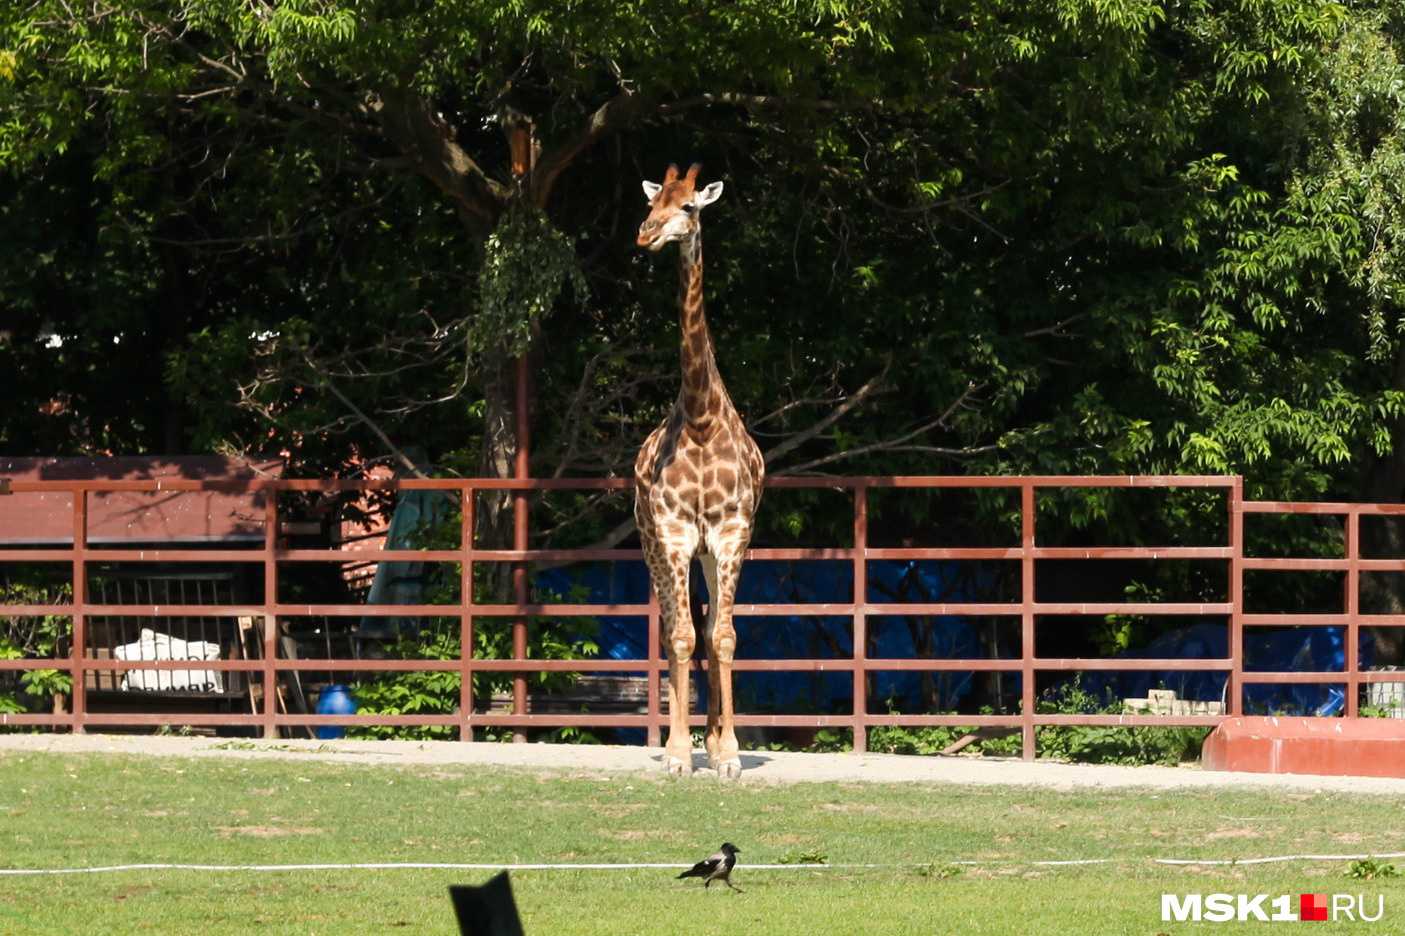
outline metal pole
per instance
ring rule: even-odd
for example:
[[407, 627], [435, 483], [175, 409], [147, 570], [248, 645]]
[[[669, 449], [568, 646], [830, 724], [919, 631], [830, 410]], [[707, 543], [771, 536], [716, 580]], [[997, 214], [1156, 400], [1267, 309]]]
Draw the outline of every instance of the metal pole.
[[[527, 409], [529, 369], [526, 355], [517, 358], [516, 375], [516, 427], [517, 447], [514, 477], [522, 481], [529, 477], [529, 429]], [[527, 490], [521, 489], [514, 492], [514, 550], [528, 549], [529, 520]], [[514, 622], [513, 633], [514, 659], [525, 661], [528, 657], [528, 623], [526, 615], [519, 615]], [[514, 599], [519, 606], [525, 605], [529, 598], [527, 566], [525, 562], [516, 562], [513, 569]], [[514, 673], [513, 714], [527, 715], [527, 675], [523, 670]], [[513, 741], [524, 744], [527, 740], [525, 729], [514, 729]]]
[[1229, 624], [1228, 645], [1230, 668], [1227, 678], [1224, 714], [1228, 716], [1242, 715], [1243, 699], [1243, 678], [1244, 609], [1243, 605], [1244, 541], [1243, 478], [1237, 477], [1229, 492], [1229, 544], [1231, 551], [1229, 574], [1228, 596], [1231, 609]]
[[270, 487], [266, 489], [264, 541], [263, 545], [264, 589], [262, 616], [264, 641], [262, 678], [264, 687], [262, 721], [264, 738], [272, 739], [278, 738], [277, 711], [279, 700], [279, 673], [277, 668], [280, 640], [280, 627], [274, 609], [278, 602], [278, 567], [276, 555], [278, 531], [277, 489]]
[[[530, 476], [529, 458], [530, 448], [528, 411], [530, 369], [527, 355], [523, 354], [516, 361], [516, 416], [515, 427], [516, 443], [514, 479], [525, 480]], [[513, 125], [509, 134], [513, 171], [519, 183], [522, 202], [531, 204], [531, 123], [524, 119]], [[514, 494], [514, 550], [528, 549], [529, 534], [528, 491], [519, 488]], [[528, 655], [528, 622], [525, 614], [516, 618], [513, 629], [514, 660], [526, 660]], [[514, 599], [519, 606], [525, 605], [529, 597], [527, 564], [519, 561], [513, 569]], [[513, 714], [527, 715], [527, 676], [524, 671], [514, 673]], [[512, 735], [515, 743], [524, 743], [528, 740], [525, 729], [517, 728]]]
[[867, 580], [866, 554], [867, 550], [867, 486], [861, 482], [854, 487], [853, 615], [853, 720], [853, 750], [857, 755], [866, 752], [867, 662], [866, 630]]
[[73, 533], [72, 572], [73, 611], [70, 657], [72, 685], [73, 734], [84, 734], [87, 716], [86, 675], [84, 660], [87, 643], [87, 612], [88, 594], [86, 568], [87, 536], [87, 489], [81, 486], [73, 491]]
[[1358, 508], [1354, 507], [1345, 515], [1345, 554], [1348, 564], [1344, 587], [1344, 609], [1347, 619], [1344, 652], [1344, 668], [1346, 675], [1344, 716], [1356, 717], [1359, 712], [1360, 673], [1359, 669], [1360, 625], [1359, 587], [1360, 567], [1360, 527], [1361, 515]]
[[1035, 568], [1034, 559], [1035, 539], [1036, 491], [1032, 479], [1026, 478], [1021, 481], [1022, 510], [1021, 531], [1021, 558], [1022, 706], [1021, 710], [1022, 756], [1023, 761], [1033, 761], [1037, 756], [1036, 745], [1035, 714], [1037, 699], [1034, 664], [1035, 654]]
[[476, 488], [467, 485], [461, 488], [461, 598], [460, 631], [461, 649], [459, 662], [461, 679], [459, 741], [473, 741], [472, 719], [474, 708], [473, 675], [472, 662], [474, 651], [474, 617], [472, 609], [475, 599], [473, 592], [475, 563], [474, 559], [476, 518]]
[[649, 594], [646, 646], [646, 658], [651, 664], [647, 671], [648, 719], [646, 743], [650, 747], [662, 747], [662, 729], [667, 720], [662, 711], [661, 670], [661, 659], [663, 655], [660, 630], [661, 625], [659, 604], [655, 590], [651, 586]]

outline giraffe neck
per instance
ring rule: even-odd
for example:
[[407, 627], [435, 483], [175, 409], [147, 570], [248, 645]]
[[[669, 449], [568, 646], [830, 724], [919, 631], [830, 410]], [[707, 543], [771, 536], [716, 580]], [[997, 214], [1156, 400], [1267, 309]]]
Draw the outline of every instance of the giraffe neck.
[[716, 365], [713, 346], [704, 310], [703, 291], [703, 259], [700, 233], [695, 233], [692, 238], [681, 243], [679, 304], [680, 320], [680, 347], [682, 382], [679, 404], [688, 423], [695, 428], [704, 430], [720, 412], [727, 397]]

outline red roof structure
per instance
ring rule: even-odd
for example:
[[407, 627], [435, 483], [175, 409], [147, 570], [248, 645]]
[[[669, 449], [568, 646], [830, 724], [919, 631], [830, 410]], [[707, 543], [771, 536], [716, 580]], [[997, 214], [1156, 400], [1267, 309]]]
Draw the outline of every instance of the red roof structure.
[[[93, 493], [88, 501], [87, 537], [90, 544], [128, 545], [148, 543], [222, 544], [263, 541], [266, 522], [265, 493], [254, 491], [115, 491]], [[120, 456], [96, 458], [0, 458], [0, 478], [12, 481], [112, 481], [176, 480], [238, 481], [281, 476], [282, 461], [251, 462], [216, 456]], [[73, 492], [65, 490], [20, 491], [0, 496], [0, 545], [68, 545], [73, 543]]]

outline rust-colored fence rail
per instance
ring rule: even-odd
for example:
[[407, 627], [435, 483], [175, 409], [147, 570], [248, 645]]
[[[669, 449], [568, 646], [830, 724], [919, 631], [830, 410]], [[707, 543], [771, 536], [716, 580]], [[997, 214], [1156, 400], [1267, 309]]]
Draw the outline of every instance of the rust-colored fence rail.
[[[260, 480], [244, 482], [174, 481], [13, 481], [0, 497], [0, 512], [38, 495], [71, 512], [72, 542], [0, 547], [0, 563], [50, 564], [72, 588], [71, 601], [0, 606], [0, 618], [56, 616], [71, 620], [71, 636], [51, 659], [0, 659], [0, 671], [56, 670], [72, 676], [72, 694], [60, 712], [0, 714], [0, 724], [85, 730], [174, 724], [252, 729], [267, 737], [323, 725], [451, 726], [466, 740], [475, 728], [606, 727], [643, 729], [648, 742], [657, 746], [667, 720], [659, 684], [667, 665], [660, 652], [657, 604], [534, 603], [527, 600], [524, 570], [533, 563], [637, 561], [637, 550], [480, 549], [472, 534], [481, 497], [492, 492], [510, 491], [517, 505], [518, 543], [525, 543], [526, 496], [535, 491], [627, 488], [626, 480], [463, 480], [370, 481]], [[737, 605], [738, 618], [841, 617], [851, 621], [852, 654], [849, 658], [738, 659], [735, 671], [839, 672], [852, 679], [852, 710], [835, 714], [738, 714], [737, 725], [801, 729], [852, 728], [854, 747], [863, 751], [870, 727], [951, 725], [1018, 729], [1026, 759], [1035, 754], [1037, 727], [1045, 725], [1210, 725], [1245, 710], [1245, 687], [1255, 683], [1339, 685], [1345, 695], [1342, 715], [1356, 717], [1363, 686], [1403, 680], [1399, 673], [1363, 670], [1358, 662], [1363, 626], [1405, 627], [1405, 615], [1363, 615], [1360, 596], [1362, 573], [1405, 573], [1402, 559], [1361, 557], [1362, 518], [1403, 516], [1405, 505], [1244, 502], [1238, 477], [1118, 477], [855, 477], [772, 479], [771, 489], [826, 489], [852, 499], [852, 542], [827, 548], [753, 548], [752, 560], [827, 560], [851, 566], [852, 594], [847, 601]], [[457, 549], [345, 551], [289, 545], [280, 498], [352, 492], [448, 491], [463, 503]], [[1206, 545], [1040, 545], [1039, 498], [1073, 488], [1203, 490], [1222, 514], [1222, 541]], [[184, 544], [93, 542], [89, 535], [90, 504], [126, 491], [159, 509], [162, 500], [202, 492], [247, 494], [262, 516], [249, 518], [262, 535], [247, 544]], [[1038, 712], [1038, 688], [1055, 674], [1165, 670], [1223, 672], [1227, 680], [1222, 714], [1058, 714]], [[1039, 628], [1050, 620], [1099, 622], [1110, 615], [1165, 615], [1225, 622], [1229, 655], [1214, 659], [1054, 658], [1037, 654]], [[870, 544], [869, 500], [953, 489], [1006, 493], [1018, 532], [1005, 546]], [[459, 603], [408, 605], [322, 604], [303, 602], [285, 582], [289, 569], [352, 562], [457, 563], [463, 594]], [[301, 676], [418, 671], [453, 671], [462, 678], [458, 710], [446, 715], [318, 715], [283, 690]], [[463, 654], [454, 660], [367, 659], [359, 656], [290, 654], [286, 636], [313, 621], [378, 615], [458, 619]], [[1096, 561], [1178, 561], [1208, 564], [1224, 579], [1223, 601], [1069, 600], [1056, 569], [1085, 570]], [[1018, 655], [995, 658], [870, 658], [866, 638], [870, 620], [914, 615], [1005, 620], [1018, 635]], [[995, 714], [901, 714], [873, 712], [872, 673], [903, 672], [1017, 674], [1019, 690], [1011, 711]], [[868, 586], [870, 563], [890, 560], [995, 563], [1019, 571], [1013, 595], [996, 601], [874, 602]], [[544, 660], [527, 658], [531, 617], [647, 617], [648, 647], [643, 659]], [[528, 679], [542, 671], [637, 673], [648, 684], [643, 713], [532, 710]], [[1344, 632], [1345, 666], [1341, 671], [1245, 672], [1245, 629], [1334, 624]], [[194, 604], [174, 593], [114, 596], [94, 585], [97, 569], [168, 568], [173, 565], [244, 572], [260, 593], [235, 599], [202, 597]], [[238, 649], [217, 659], [121, 659], [116, 646], [100, 647], [115, 622], [167, 622], [202, 621]], [[1310, 515], [1341, 525], [1342, 554], [1327, 558], [1244, 555], [1244, 518], [1255, 514]], [[1289, 613], [1245, 612], [1245, 573], [1304, 572], [1342, 578], [1342, 607]], [[519, 570], [515, 602], [479, 603], [473, 591], [475, 567], [505, 563]], [[195, 697], [238, 697], [240, 705], [196, 713], [161, 711], [143, 689], [165, 685]], [[475, 658], [474, 626], [486, 619], [512, 620], [513, 658]], [[494, 672], [516, 675], [509, 707], [485, 710], [475, 702], [473, 676]]]

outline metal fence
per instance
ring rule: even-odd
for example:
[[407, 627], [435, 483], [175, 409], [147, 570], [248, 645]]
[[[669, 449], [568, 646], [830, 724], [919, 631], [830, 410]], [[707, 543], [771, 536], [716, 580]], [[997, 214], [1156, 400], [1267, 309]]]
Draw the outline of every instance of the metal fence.
[[[627, 480], [453, 480], [337, 481], [276, 479], [241, 482], [177, 481], [13, 481], [0, 496], [0, 512], [19, 497], [67, 495], [72, 521], [72, 543], [0, 547], [0, 562], [45, 566], [71, 585], [71, 600], [5, 605], [0, 618], [61, 617], [72, 626], [51, 659], [0, 659], [0, 677], [48, 669], [72, 675], [71, 695], [53, 712], [0, 714], [0, 724], [86, 730], [190, 725], [273, 736], [323, 726], [448, 726], [468, 740], [476, 727], [513, 731], [521, 741], [528, 729], [570, 726], [642, 729], [648, 744], [658, 745], [667, 719], [659, 683], [668, 669], [659, 645], [658, 604], [590, 604], [528, 601], [525, 570], [537, 564], [639, 560], [637, 549], [528, 549], [527, 498], [535, 493], [629, 488]], [[835, 673], [852, 682], [852, 710], [827, 714], [738, 712], [739, 728], [852, 729], [854, 749], [865, 750], [868, 730], [880, 726], [963, 726], [1019, 730], [1025, 759], [1033, 758], [1040, 725], [1209, 726], [1246, 711], [1245, 687], [1255, 684], [1329, 684], [1342, 689], [1344, 717], [1356, 717], [1367, 686], [1402, 680], [1401, 674], [1359, 667], [1362, 627], [1405, 627], [1405, 616], [1362, 613], [1361, 575], [1405, 572], [1402, 558], [1361, 556], [1362, 519], [1405, 516], [1405, 505], [1246, 502], [1237, 477], [931, 477], [772, 478], [768, 488], [825, 490], [852, 503], [852, 536], [823, 548], [752, 548], [751, 560], [824, 560], [847, 565], [853, 588], [847, 601], [737, 605], [737, 618], [843, 617], [850, 622], [852, 655], [844, 658], [737, 659], [734, 670]], [[302, 548], [288, 541], [282, 500], [418, 490], [448, 491], [463, 504], [457, 548], [421, 550]], [[1201, 545], [1093, 543], [1041, 545], [1040, 498], [1067, 496], [1074, 490], [1197, 492], [1196, 509], [1215, 514], [1219, 541]], [[89, 538], [89, 503], [118, 491], [163, 499], [200, 491], [249, 494], [262, 511], [262, 542], [231, 545], [96, 544]], [[1227, 678], [1221, 714], [1041, 713], [1038, 687], [1073, 673], [1173, 670], [1222, 673]], [[1054, 621], [1094, 624], [1114, 615], [1221, 621], [1228, 629], [1228, 656], [1210, 659], [1055, 658], [1037, 654], [1039, 630]], [[455, 603], [379, 606], [301, 602], [287, 580], [299, 570], [338, 568], [351, 561], [439, 563], [459, 574], [462, 598]], [[870, 506], [876, 496], [891, 511], [905, 498], [954, 492], [1007, 499], [1010, 542], [997, 545], [944, 545], [938, 529], [924, 542], [870, 543]], [[359, 678], [390, 671], [450, 671], [461, 678], [458, 710], [443, 715], [315, 714], [302, 685], [325, 673]], [[379, 615], [457, 619], [463, 653], [453, 660], [377, 659], [331, 647], [312, 657], [289, 638], [321, 621]], [[1004, 621], [1017, 636], [1018, 652], [996, 658], [870, 658], [866, 633], [877, 618], [916, 615]], [[1016, 693], [1005, 711], [946, 714], [876, 712], [871, 676], [890, 672], [1008, 674]], [[876, 602], [868, 585], [871, 562], [985, 562], [1009, 569], [1010, 594], [991, 600]], [[1223, 600], [1078, 599], [1075, 580], [1100, 562], [1187, 562], [1214, 570]], [[646, 616], [649, 645], [642, 659], [529, 659], [532, 618]], [[1335, 624], [1344, 636], [1342, 670], [1245, 671], [1245, 634], [1255, 628]], [[644, 680], [639, 713], [535, 706], [529, 681], [535, 673], [635, 673]], [[1341, 551], [1335, 556], [1245, 555], [1245, 519], [1256, 514], [1306, 518], [1340, 527]], [[1271, 611], [1245, 608], [1245, 574], [1304, 573], [1341, 581], [1341, 606]], [[119, 580], [176, 568], [209, 570], [208, 579], [242, 578], [256, 593], [219, 592], [193, 601], [170, 584], [123, 592]], [[472, 536], [480, 500], [505, 491], [516, 504], [515, 549], [482, 549]], [[475, 569], [492, 563], [514, 569], [515, 601], [480, 603], [474, 592]], [[511, 658], [475, 658], [475, 627], [490, 619], [511, 621]], [[511, 699], [487, 710], [475, 696], [474, 675], [513, 673]], [[158, 641], [155, 623], [176, 652], [142, 653], [141, 641]], [[182, 702], [211, 703], [198, 712]]]

